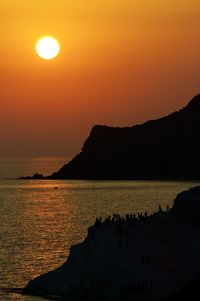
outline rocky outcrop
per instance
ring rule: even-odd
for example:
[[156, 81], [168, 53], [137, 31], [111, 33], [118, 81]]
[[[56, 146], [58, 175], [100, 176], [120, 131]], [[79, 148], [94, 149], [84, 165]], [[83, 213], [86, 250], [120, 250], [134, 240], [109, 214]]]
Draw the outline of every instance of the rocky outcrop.
[[[187, 106], [180, 110], [160, 119], [149, 121], [141, 125], [136, 125], [132, 127], [120, 128], [116, 128], [100, 125], [94, 126], [80, 153], [58, 171], [47, 177], [43, 177], [35, 174], [34, 179], [122, 179], [174, 180], [191, 180], [200, 179], [200, 142], [199, 138], [200, 128], [200, 94], [191, 100]], [[32, 177], [26, 177], [23, 179], [29, 179]]]
[[49, 178], [54, 179], [176, 179], [185, 180], [200, 179], [200, 142], [199, 138], [200, 128], [200, 95], [198, 95], [190, 101], [188, 105], [181, 110], [170, 115], [156, 120], [152, 120], [140, 125], [124, 128], [116, 128], [98, 125], [94, 126], [80, 153], [69, 163], [62, 167], [59, 171], [52, 174]]
[[84, 242], [71, 248], [69, 257], [65, 263], [60, 267], [31, 281], [24, 289], [23, 293], [66, 300], [116, 300], [120, 301], [126, 300], [171, 300], [176, 294], [181, 295], [183, 290], [188, 290], [192, 287], [191, 283], [200, 283], [200, 186], [181, 193], [177, 196], [171, 209], [164, 212], [160, 208], [158, 212], [149, 216], [145, 214], [130, 214], [123, 218], [117, 215], [102, 221], [98, 219], [94, 225], [88, 229], [88, 235]]

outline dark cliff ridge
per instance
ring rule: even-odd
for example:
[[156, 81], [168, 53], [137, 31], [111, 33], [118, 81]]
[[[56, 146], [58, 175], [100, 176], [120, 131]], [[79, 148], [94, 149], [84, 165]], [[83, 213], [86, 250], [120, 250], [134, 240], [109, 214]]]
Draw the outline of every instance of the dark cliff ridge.
[[199, 300], [200, 296], [199, 286], [200, 280], [200, 187], [195, 187], [178, 194], [171, 209], [164, 211], [160, 208], [158, 212], [150, 215], [146, 214], [127, 214], [124, 218], [117, 214], [103, 220], [98, 218], [95, 224], [88, 229], [88, 235], [82, 243], [71, 247], [69, 256], [63, 265], [30, 281], [22, 292], [26, 294], [46, 297], [50, 299], [78, 301], [82, 300], [117, 301], [137, 301], [160, 300], [164, 301], [181, 300]]
[[[182, 109], [162, 118], [155, 120], [151, 120], [141, 125], [136, 125], [132, 127], [118, 128], [110, 127], [102, 125], [97, 125], [93, 127], [89, 137], [84, 144], [81, 152], [57, 172], [46, 178], [53, 179], [170, 179], [189, 180], [200, 179], [200, 142], [199, 138], [200, 128], [200, 94], [198, 94]], [[42, 175], [35, 175], [35, 178], [41, 179]]]

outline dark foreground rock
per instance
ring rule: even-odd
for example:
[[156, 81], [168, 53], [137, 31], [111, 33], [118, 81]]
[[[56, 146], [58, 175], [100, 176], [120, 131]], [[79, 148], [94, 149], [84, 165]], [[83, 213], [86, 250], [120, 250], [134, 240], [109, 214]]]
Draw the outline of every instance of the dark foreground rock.
[[180, 301], [178, 300], [185, 301], [199, 301], [200, 299], [200, 281], [196, 281], [192, 283], [191, 283], [188, 285], [183, 287], [163, 300], [161, 301]]
[[[72, 161], [65, 165], [58, 171], [44, 179], [149, 179], [170, 179], [189, 180], [200, 179], [200, 141], [199, 137], [200, 129], [200, 95], [198, 95], [191, 100], [187, 106], [180, 110], [160, 119], [149, 121], [141, 125], [136, 125], [132, 127], [121, 128], [117, 128], [100, 125], [94, 126], [88, 138], [84, 144], [81, 153], [74, 157]], [[42, 179], [41, 175], [32, 177], [35, 179]]]
[[88, 229], [88, 235], [84, 242], [72, 247], [67, 261], [60, 267], [31, 281], [24, 289], [22, 293], [64, 300], [115, 300], [119, 301], [130, 300], [186, 300], [182, 298], [196, 292], [195, 298], [191, 295], [187, 300], [196, 300], [196, 296], [200, 296], [198, 285], [200, 281], [200, 186], [181, 193], [177, 196], [171, 209], [165, 212], [160, 209], [157, 213], [147, 216], [147, 214], [130, 214], [123, 218], [116, 214], [103, 221], [97, 219], [96, 223]]

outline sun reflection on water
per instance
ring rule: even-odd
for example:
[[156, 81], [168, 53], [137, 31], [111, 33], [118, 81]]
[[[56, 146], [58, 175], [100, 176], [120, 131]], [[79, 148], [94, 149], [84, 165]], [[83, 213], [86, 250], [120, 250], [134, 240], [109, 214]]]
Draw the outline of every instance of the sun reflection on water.
[[[66, 261], [71, 245], [78, 243], [84, 238], [87, 232], [87, 228], [95, 221], [96, 216], [100, 216], [104, 217], [116, 213], [125, 214], [128, 212], [137, 212], [146, 211], [151, 212], [157, 210], [159, 203], [164, 208], [172, 203], [175, 196], [178, 192], [195, 185], [194, 183], [141, 182], [121, 181], [115, 182], [93, 181], [0, 181], [0, 191], [1, 195], [0, 206], [0, 212], [1, 216], [0, 225], [0, 272], [1, 276], [0, 283], [0, 287], [23, 287], [30, 279], [57, 267]], [[30, 301], [32, 297], [17, 296], [13, 297], [10, 295], [1, 300], [22, 301]]]

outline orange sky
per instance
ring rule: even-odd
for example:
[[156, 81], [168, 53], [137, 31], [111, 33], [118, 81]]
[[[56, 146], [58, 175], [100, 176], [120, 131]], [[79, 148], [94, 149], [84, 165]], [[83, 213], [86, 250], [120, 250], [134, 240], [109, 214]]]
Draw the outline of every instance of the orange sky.
[[[0, 156], [42, 156], [63, 155], [70, 156], [78, 153], [93, 124], [106, 124], [116, 126], [128, 126], [169, 113], [180, 108], [199, 91], [200, 81], [199, 73], [200, 65], [200, 41], [199, 37], [200, 19], [200, 0], [97, 0], [69, 0], [0, 0], [0, 31], [1, 35], [0, 62], [1, 69], [0, 78], [0, 137], [1, 141]], [[61, 53], [55, 60], [49, 61], [41, 60], [35, 53], [35, 44], [38, 38], [44, 35], [54, 35], [61, 42]]]

